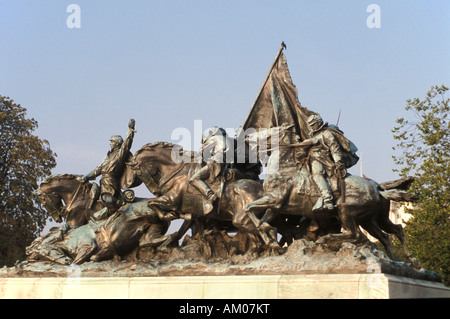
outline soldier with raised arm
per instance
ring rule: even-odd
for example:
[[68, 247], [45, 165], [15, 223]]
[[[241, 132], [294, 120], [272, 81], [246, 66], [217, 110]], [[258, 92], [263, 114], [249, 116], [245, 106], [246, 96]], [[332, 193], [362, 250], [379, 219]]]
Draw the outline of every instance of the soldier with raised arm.
[[124, 204], [121, 193], [121, 189], [120, 180], [125, 168], [125, 164], [130, 156], [132, 156], [130, 149], [131, 149], [135, 132], [135, 120], [131, 118], [128, 125], [129, 129], [125, 141], [120, 135], [115, 135], [111, 137], [110, 142], [111, 149], [108, 152], [102, 163], [91, 172], [80, 179], [85, 182], [91, 180], [92, 180], [101, 175], [100, 186], [100, 198], [106, 207], [109, 215], [118, 208]]

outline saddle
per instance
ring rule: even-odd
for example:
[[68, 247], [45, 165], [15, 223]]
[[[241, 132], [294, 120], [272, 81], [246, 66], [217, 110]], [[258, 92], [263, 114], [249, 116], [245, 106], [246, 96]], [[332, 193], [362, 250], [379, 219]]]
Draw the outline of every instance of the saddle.
[[[90, 187], [89, 193], [88, 194], [89, 198], [89, 202], [87, 208], [88, 209], [92, 209], [95, 202], [96, 202], [101, 199], [100, 198], [100, 187], [95, 183], [89, 183]], [[128, 189], [120, 192], [121, 199], [122, 199], [124, 203], [131, 203], [135, 200], [135, 195], [133, 190]]]
[[[297, 194], [302, 195], [313, 197], [321, 197], [321, 193], [313, 180], [310, 172], [307, 166], [303, 165], [300, 169], [296, 168], [294, 175], [294, 181]], [[328, 183], [335, 199], [339, 198], [341, 195], [341, 190], [340, 179], [335, 173], [331, 177], [327, 176]]]

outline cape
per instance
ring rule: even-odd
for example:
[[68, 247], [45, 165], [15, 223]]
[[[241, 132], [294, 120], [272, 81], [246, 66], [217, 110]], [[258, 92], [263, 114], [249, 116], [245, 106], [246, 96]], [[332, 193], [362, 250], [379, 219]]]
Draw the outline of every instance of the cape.
[[356, 146], [348, 139], [344, 136], [343, 132], [336, 128], [328, 126], [325, 129], [332, 133], [338, 142], [344, 156], [343, 161], [344, 159], [344, 164], [346, 168], [349, 168], [353, 166], [358, 162], [359, 158], [356, 154], [357, 150], [358, 150]]

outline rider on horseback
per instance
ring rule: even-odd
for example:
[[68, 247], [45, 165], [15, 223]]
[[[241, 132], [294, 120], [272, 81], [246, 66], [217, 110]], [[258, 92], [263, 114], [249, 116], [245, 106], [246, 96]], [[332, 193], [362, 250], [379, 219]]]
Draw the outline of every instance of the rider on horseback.
[[314, 212], [325, 210], [331, 211], [335, 208], [333, 202], [334, 197], [328, 179], [336, 174], [340, 178], [344, 178], [347, 174], [346, 169], [356, 164], [358, 158], [355, 154], [357, 150], [353, 143], [347, 139], [337, 127], [328, 125], [328, 123], [324, 123], [322, 119], [317, 113], [309, 117], [307, 121], [312, 130], [312, 137], [300, 143], [300, 146], [311, 147], [309, 151], [309, 161], [312, 178], [319, 190], [321, 195], [313, 208]]
[[204, 205], [204, 213], [207, 214], [212, 211], [214, 201], [218, 198], [206, 182], [212, 173], [215, 178], [221, 175], [225, 176], [227, 170], [234, 161], [234, 139], [228, 137], [226, 131], [222, 128], [221, 128], [215, 126], [208, 129], [208, 130], [202, 137], [202, 146], [200, 150], [203, 160], [204, 166], [193, 175], [189, 180], [190, 184], [193, 186], [205, 197], [206, 201]]
[[124, 170], [126, 161], [132, 155], [130, 151], [135, 133], [135, 119], [130, 119], [128, 126], [129, 128], [128, 133], [124, 141], [122, 137], [117, 135], [112, 136], [110, 140], [111, 149], [101, 164], [90, 173], [81, 177], [81, 181], [86, 182], [95, 179], [97, 176], [102, 175], [100, 182], [100, 197], [107, 209], [107, 214], [108, 216], [118, 208], [124, 204], [123, 200], [121, 196], [121, 191], [120, 180]]

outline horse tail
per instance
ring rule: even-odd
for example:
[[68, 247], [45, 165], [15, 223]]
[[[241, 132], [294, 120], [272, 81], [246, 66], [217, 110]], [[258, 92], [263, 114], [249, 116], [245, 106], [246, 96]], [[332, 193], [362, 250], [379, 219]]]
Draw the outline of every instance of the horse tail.
[[381, 189], [386, 190], [396, 189], [407, 190], [414, 181], [414, 177], [408, 176], [406, 176], [394, 181], [390, 181], [382, 183], [379, 185]]
[[392, 200], [398, 202], [413, 202], [417, 200], [417, 197], [407, 192], [406, 191], [414, 181], [413, 177], [408, 176], [397, 180], [381, 183], [379, 186], [380, 195], [388, 200]]
[[417, 197], [403, 190], [397, 189], [390, 189], [388, 190], [380, 191], [380, 194], [383, 198], [397, 202], [415, 202], [417, 199]]

